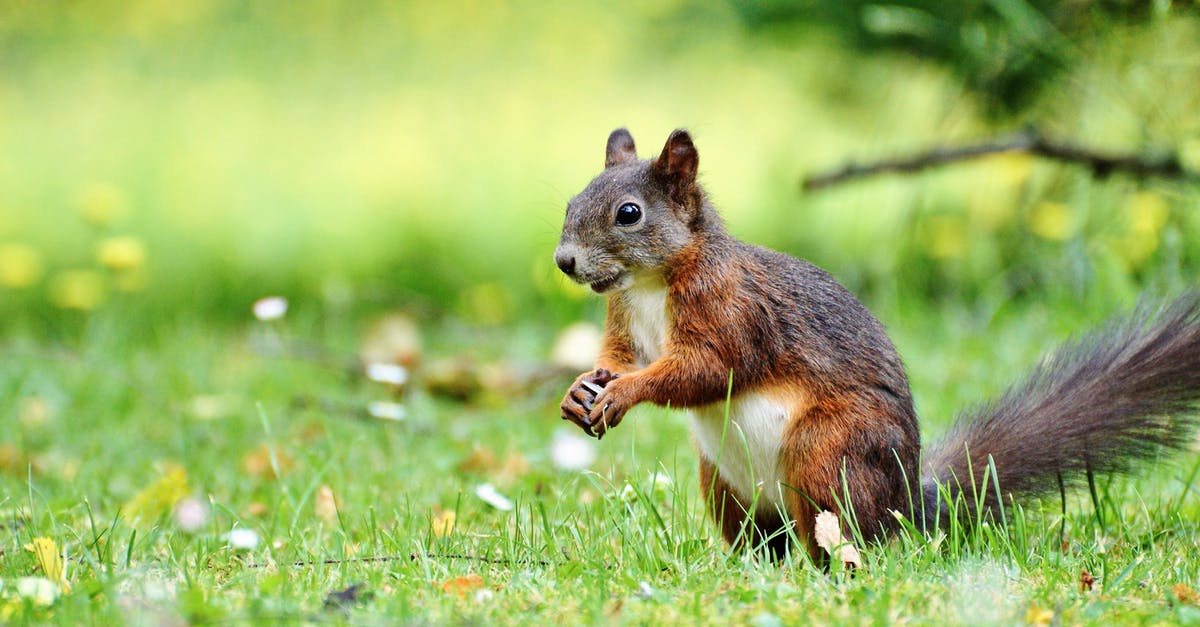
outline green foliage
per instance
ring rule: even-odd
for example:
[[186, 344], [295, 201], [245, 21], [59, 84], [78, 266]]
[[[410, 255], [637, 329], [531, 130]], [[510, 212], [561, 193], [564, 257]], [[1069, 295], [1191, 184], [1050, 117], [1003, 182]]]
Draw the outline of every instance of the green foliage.
[[[810, 0], [806, 2], [781, 2], [777, 0], [754, 0], [735, 4], [746, 23], [757, 30], [779, 30], [781, 23], [803, 23], [828, 29], [849, 45], [871, 52], [898, 50], [948, 66], [980, 99], [992, 115], [1003, 116], [1025, 113], [1040, 91], [1053, 84], [1070, 67], [1090, 60], [1082, 54], [1081, 45], [1102, 36], [1115, 22], [1143, 23], [1153, 15], [1167, 13], [1172, 3], [1129, 0], [1107, 0], [1096, 2], [1075, 2], [1059, 0], [966, 0], [958, 2], [939, 0]], [[1177, 11], [1189, 10], [1185, 2]]]

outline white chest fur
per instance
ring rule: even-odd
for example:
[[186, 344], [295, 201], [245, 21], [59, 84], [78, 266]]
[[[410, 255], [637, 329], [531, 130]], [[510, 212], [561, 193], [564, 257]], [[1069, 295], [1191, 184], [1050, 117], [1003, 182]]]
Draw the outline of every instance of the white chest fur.
[[780, 472], [778, 460], [781, 440], [788, 417], [788, 408], [782, 403], [762, 394], [745, 394], [733, 398], [728, 406], [729, 425], [725, 427], [726, 403], [722, 401], [693, 411], [690, 422], [692, 431], [697, 441], [701, 455], [718, 467], [720, 476], [739, 493], [739, 498], [753, 500], [757, 497], [757, 508], [774, 510], [784, 506], [781, 484], [785, 479]]
[[666, 288], [662, 281], [636, 281], [623, 294], [629, 318], [629, 330], [639, 367], [644, 367], [660, 357], [664, 350], [667, 337], [668, 316], [666, 299], [667, 295]]

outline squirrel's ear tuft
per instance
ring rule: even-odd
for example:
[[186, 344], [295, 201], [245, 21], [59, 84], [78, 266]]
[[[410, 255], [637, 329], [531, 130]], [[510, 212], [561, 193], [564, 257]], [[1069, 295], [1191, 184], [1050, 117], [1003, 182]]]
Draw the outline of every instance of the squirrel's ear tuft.
[[605, 164], [606, 169], [615, 165], [626, 163], [637, 159], [636, 150], [633, 138], [627, 129], [623, 127], [612, 131], [607, 142]]
[[683, 129], [677, 129], [671, 134], [666, 143], [661, 154], [653, 164], [653, 168], [656, 173], [667, 180], [672, 197], [678, 202], [683, 203], [694, 185], [698, 167], [698, 152], [689, 133]]

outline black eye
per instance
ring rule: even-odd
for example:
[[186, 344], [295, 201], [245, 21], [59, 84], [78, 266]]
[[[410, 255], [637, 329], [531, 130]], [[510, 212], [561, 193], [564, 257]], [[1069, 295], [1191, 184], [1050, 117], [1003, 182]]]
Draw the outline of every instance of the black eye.
[[617, 209], [615, 221], [617, 225], [624, 226], [631, 226], [637, 224], [641, 219], [643, 214], [641, 208], [637, 205], [633, 203], [625, 203]]

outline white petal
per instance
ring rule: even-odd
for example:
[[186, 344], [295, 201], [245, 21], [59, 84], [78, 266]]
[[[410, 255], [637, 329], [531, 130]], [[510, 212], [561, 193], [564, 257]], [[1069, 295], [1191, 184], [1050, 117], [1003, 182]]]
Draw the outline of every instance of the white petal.
[[366, 371], [367, 377], [374, 381], [399, 386], [406, 384], [409, 378], [408, 370], [402, 366], [388, 363], [372, 363], [367, 366]]
[[253, 313], [256, 318], [261, 321], [270, 321], [282, 318], [286, 313], [288, 309], [288, 302], [285, 298], [277, 296], [273, 296], [260, 299], [253, 304]]
[[402, 405], [397, 403], [382, 401], [375, 401], [369, 403], [367, 408], [370, 415], [374, 417], [382, 419], [399, 421], [406, 419], [406, 408]]
[[229, 544], [231, 548], [242, 550], [253, 550], [259, 545], [260, 541], [259, 535], [254, 530], [245, 528], [235, 528], [225, 535], [225, 539]]
[[498, 491], [495, 486], [489, 483], [485, 483], [478, 486], [475, 491], [476, 496], [486, 503], [499, 510], [504, 511], [511, 511], [514, 507], [513, 502]]

